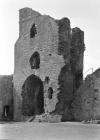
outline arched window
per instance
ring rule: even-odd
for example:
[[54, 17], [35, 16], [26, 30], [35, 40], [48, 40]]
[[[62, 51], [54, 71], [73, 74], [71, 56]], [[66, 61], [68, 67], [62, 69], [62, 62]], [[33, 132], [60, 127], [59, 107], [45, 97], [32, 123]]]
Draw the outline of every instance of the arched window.
[[52, 99], [53, 91], [52, 87], [49, 87], [48, 92], [48, 98], [51, 99]]
[[36, 69], [40, 68], [40, 56], [38, 52], [36, 52], [38, 51], [34, 52], [30, 58], [29, 62], [30, 62], [31, 69]]
[[35, 36], [36, 33], [37, 35], [37, 32], [35, 24], [33, 24], [30, 30], [30, 38], [34, 38]]

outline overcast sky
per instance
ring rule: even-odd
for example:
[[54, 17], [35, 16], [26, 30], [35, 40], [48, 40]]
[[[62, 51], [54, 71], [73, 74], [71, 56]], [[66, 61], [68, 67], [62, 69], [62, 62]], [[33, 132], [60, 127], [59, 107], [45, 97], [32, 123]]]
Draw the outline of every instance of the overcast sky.
[[100, 67], [100, 18], [100, 0], [0, 0], [0, 75], [13, 73], [14, 67], [14, 45], [17, 39], [18, 39], [19, 29], [19, 14], [18, 10], [25, 7], [29, 7], [35, 10], [40, 12], [42, 14], [46, 14], [59, 19], [63, 17], [67, 17], [70, 19], [72, 28], [73, 27], [80, 27], [85, 33], [85, 43], [86, 51], [85, 49], [84, 69], [84, 73], [88, 69], [92, 67], [94, 68], [94, 70]]

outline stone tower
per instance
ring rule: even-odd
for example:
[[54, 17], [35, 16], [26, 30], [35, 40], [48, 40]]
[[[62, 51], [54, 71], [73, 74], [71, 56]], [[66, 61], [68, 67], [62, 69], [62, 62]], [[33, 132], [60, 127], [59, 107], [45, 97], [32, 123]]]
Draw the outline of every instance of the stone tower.
[[[19, 11], [19, 37], [15, 45], [15, 66], [13, 79], [14, 83], [14, 120], [23, 120], [29, 116], [36, 114], [41, 114], [45, 112], [53, 113], [62, 115], [62, 120], [71, 120], [72, 118], [71, 108], [71, 104], [73, 100], [75, 90], [79, 87], [82, 82], [83, 78], [83, 66], [84, 44], [84, 32], [77, 28], [71, 29], [70, 22], [68, 18], [64, 18], [60, 20], [56, 20], [47, 15], [43, 15], [29, 8], [24, 8]], [[48, 98], [47, 102], [46, 98]], [[45, 102], [47, 103], [45, 106]]]

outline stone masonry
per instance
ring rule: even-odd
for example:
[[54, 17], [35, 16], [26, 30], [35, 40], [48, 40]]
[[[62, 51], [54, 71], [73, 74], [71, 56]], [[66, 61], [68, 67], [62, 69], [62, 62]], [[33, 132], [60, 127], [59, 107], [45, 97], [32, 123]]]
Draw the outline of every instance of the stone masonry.
[[73, 107], [73, 113], [75, 120], [79, 121], [86, 120], [100, 120], [100, 68], [98, 69], [90, 75], [87, 76], [83, 83], [79, 88], [75, 94], [75, 98], [72, 105]]
[[0, 120], [4, 120], [4, 121], [8, 120], [6, 121], [11, 120], [13, 119], [13, 75], [2, 75], [4, 76], [0, 76]]
[[[14, 120], [21, 121], [27, 118], [27, 114], [31, 115], [32, 111], [30, 114], [25, 110], [29, 105], [31, 109], [31, 105], [29, 103], [32, 99], [31, 97], [30, 101], [23, 100], [30, 98], [26, 95], [29, 90], [25, 85], [29, 85], [24, 81], [28, 81], [27, 79], [31, 77], [31, 75], [35, 75], [35, 78], [39, 80], [40, 79], [43, 83], [43, 89], [42, 89], [44, 98], [44, 112], [62, 115], [62, 121], [65, 121], [74, 119], [72, 113], [72, 106], [71, 106], [74, 96], [75, 92], [82, 83], [83, 79], [83, 68], [84, 46], [84, 32], [79, 29], [80, 28], [75, 28], [71, 29], [70, 24], [70, 20], [67, 18], [63, 18], [60, 20], [56, 20], [51, 17], [46, 15], [42, 15], [39, 13], [29, 8], [24, 8], [19, 11], [19, 37], [15, 45], [15, 65], [13, 78], [14, 86]], [[40, 89], [40, 85], [38, 86], [36, 85], [37, 89], [38, 89], [36, 93], [33, 98], [38, 97], [40, 98], [38, 90]], [[22, 112], [23, 104], [25, 104], [24, 109], [24, 113], [27, 112], [24, 116]], [[36, 57], [32, 63], [31, 61], [31, 56]], [[35, 104], [37, 102], [40, 100], [35, 100], [33, 107]], [[30, 67], [30, 62], [33, 65], [34, 62], [34, 66]], [[34, 112], [38, 114], [39, 113], [37, 110]], [[50, 79], [48, 81], [46, 84], [46, 79]], [[49, 99], [48, 96], [49, 91], [50, 92]], [[34, 83], [33, 85], [35, 91]], [[24, 86], [24, 91], [22, 90]], [[42, 87], [42, 82], [41, 85], [41, 89]], [[42, 94], [41, 99], [42, 101]]]

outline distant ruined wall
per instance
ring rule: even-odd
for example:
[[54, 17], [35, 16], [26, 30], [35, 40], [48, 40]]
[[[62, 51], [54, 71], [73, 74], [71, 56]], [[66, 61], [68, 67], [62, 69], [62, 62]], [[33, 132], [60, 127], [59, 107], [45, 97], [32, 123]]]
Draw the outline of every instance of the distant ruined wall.
[[[23, 116], [22, 111], [22, 103], [23, 99], [21, 94], [22, 92], [22, 87], [26, 79], [32, 74], [36, 75], [38, 77], [45, 83], [46, 76], [47, 78], [48, 76], [50, 80], [48, 85], [44, 85], [44, 100], [45, 100], [48, 88], [51, 87], [53, 90], [53, 95], [48, 104], [45, 108], [45, 111], [48, 107], [49, 112], [55, 112], [53, 113], [64, 115], [63, 120], [71, 120], [72, 118], [72, 114], [70, 110], [70, 106], [73, 99], [74, 94], [73, 96], [74, 89], [78, 88], [77, 87], [76, 85], [80, 85], [82, 80], [83, 68], [83, 64], [84, 42], [84, 32], [77, 28], [71, 30], [70, 23], [69, 19], [65, 18], [64, 18], [60, 20], [56, 20], [46, 15], [41, 15], [40, 13], [36, 12], [29, 8], [24, 8], [19, 11], [20, 12], [19, 17], [19, 37], [15, 45], [15, 65], [13, 81], [14, 81], [14, 119], [17, 120], [23, 120], [25, 116]], [[31, 57], [37, 51], [40, 57], [40, 64], [39, 68], [31, 68], [29, 61]], [[74, 56], [75, 58], [75, 65], [74, 62]], [[77, 74], [79, 78], [77, 80]]]
[[100, 118], [100, 69], [97, 69], [93, 74], [89, 75], [88, 75], [83, 83], [79, 88], [75, 94], [75, 98], [73, 103], [72, 104], [73, 108], [73, 112], [75, 119], [75, 120], [79, 121], [86, 120], [97, 120], [95, 119], [99, 120]]
[[4, 118], [3, 114], [4, 116], [4, 108], [5, 106], [9, 106], [8, 116], [6, 116], [10, 119], [13, 119], [13, 75], [7, 75], [3, 76], [0, 76], [0, 120], [3, 120]]

